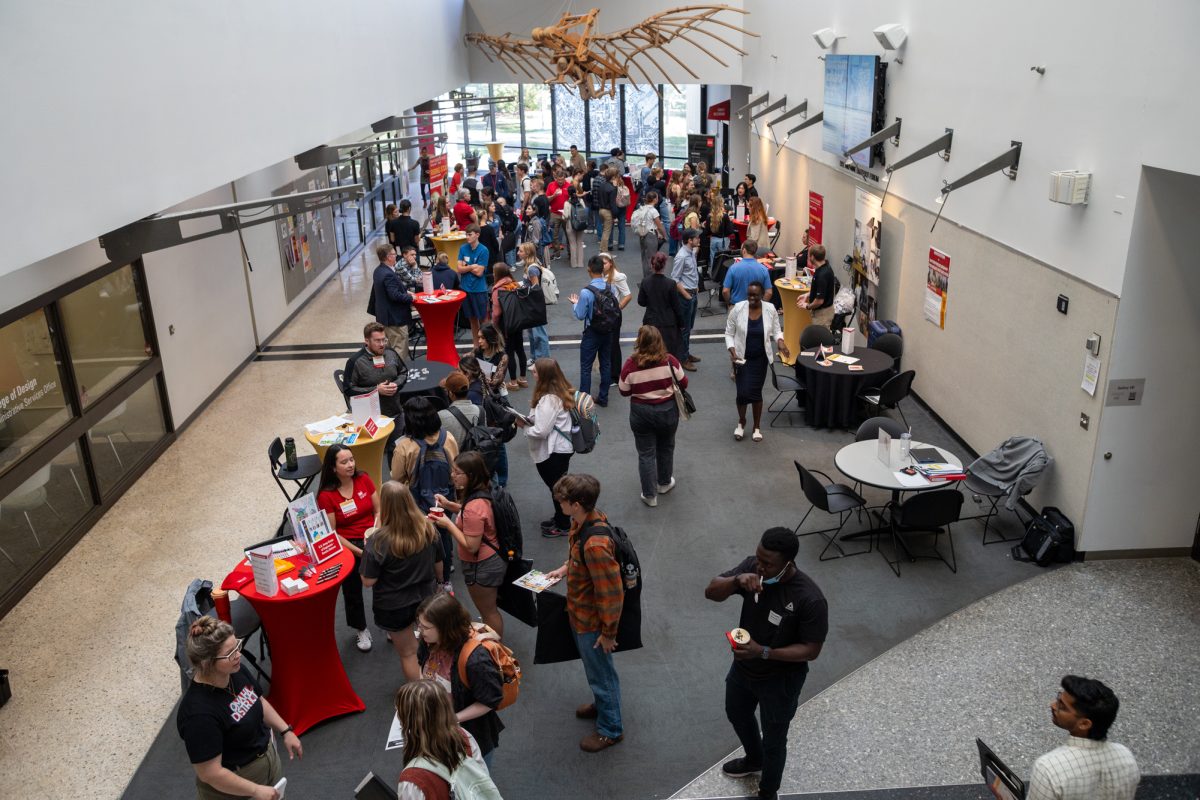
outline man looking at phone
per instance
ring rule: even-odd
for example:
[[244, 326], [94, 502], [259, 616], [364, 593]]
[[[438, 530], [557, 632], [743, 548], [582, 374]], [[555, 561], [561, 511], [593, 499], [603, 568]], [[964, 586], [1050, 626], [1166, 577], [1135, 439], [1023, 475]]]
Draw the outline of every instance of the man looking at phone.
[[[733, 662], [726, 678], [725, 711], [746, 754], [723, 764], [722, 773], [734, 778], [760, 772], [758, 798], [777, 799], [785, 762], [788, 732], [808, 670], [808, 663], [819, 656], [828, 631], [827, 602], [817, 585], [793, 563], [799, 546], [797, 534], [786, 528], [778, 527], [765, 530], [754, 555], [713, 579], [704, 592], [707, 599], [722, 602], [736, 593], [743, 598], [739, 626], [750, 634], [749, 642], [733, 644]], [[756, 707], [760, 709], [761, 733], [755, 714]]]

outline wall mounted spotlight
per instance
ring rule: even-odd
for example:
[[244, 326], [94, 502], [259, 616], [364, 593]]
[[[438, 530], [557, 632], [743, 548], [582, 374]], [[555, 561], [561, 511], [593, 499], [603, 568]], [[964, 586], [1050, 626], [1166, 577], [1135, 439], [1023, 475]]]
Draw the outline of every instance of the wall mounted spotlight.
[[795, 127], [786, 132], [784, 140], [777, 149], [777, 155], [780, 153], [791, 135], [819, 122], [823, 122], [823, 110], [810, 117]]
[[757, 98], [752, 98], [747, 104], [741, 107], [735, 112], [738, 119], [744, 118], [746, 112], [753, 107], [765, 102], [769, 99], [769, 92], [765, 92]]
[[834, 46], [837, 40], [846, 37], [838, 35], [834, 29], [826, 27], [813, 32], [812, 36], [818, 45], [823, 50], [827, 50]]

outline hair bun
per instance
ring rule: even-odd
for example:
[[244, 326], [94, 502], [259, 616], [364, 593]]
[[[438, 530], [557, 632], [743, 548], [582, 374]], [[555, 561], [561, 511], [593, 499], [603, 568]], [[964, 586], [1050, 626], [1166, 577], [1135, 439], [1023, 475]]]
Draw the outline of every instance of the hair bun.
[[195, 637], [201, 636], [211, 632], [216, 622], [214, 618], [207, 616], [202, 616], [192, 623], [189, 630], [189, 635]]

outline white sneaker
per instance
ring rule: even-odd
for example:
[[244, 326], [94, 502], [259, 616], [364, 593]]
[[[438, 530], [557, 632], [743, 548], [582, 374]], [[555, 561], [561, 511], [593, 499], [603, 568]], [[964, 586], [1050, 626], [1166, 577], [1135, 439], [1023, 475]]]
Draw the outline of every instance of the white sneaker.
[[664, 494], [672, 490], [676, 485], [676, 480], [672, 477], [669, 483], [665, 485], [658, 485], [657, 490], [659, 494]]
[[763, 440], [763, 435], [759, 429], [754, 429], [752, 436], [752, 441], [759, 442]]
[[363, 652], [367, 652], [371, 650], [372, 646], [372, 637], [369, 629], [359, 631], [357, 635], [357, 640], [356, 644], [359, 650]]
[[644, 495], [640, 496], [642, 502], [646, 505], [650, 507], [657, 507], [657, 497], [648, 497]]
[[736, 427], [734, 431], [734, 436], [735, 440], [740, 441], [744, 438], [744, 429], [743, 425], [739, 423]]

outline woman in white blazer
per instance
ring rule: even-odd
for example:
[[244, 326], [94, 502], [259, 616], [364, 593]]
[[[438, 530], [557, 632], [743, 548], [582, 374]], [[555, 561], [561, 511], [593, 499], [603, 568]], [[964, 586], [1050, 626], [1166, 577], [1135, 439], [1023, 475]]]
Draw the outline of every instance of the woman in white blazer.
[[725, 341], [733, 366], [737, 389], [736, 402], [739, 420], [734, 432], [734, 439], [743, 440], [747, 405], [753, 406], [753, 441], [761, 442], [762, 390], [769, 365], [773, 361], [776, 349], [786, 358], [791, 354], [784, 340], [782, 328], [777, 311], [773, 305], [763, 302], [764, 286], [756, 280], [748, 286], [747, 299], [734, 305], [728, 314], [725, 335]]

